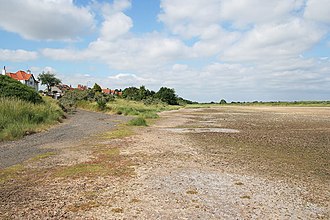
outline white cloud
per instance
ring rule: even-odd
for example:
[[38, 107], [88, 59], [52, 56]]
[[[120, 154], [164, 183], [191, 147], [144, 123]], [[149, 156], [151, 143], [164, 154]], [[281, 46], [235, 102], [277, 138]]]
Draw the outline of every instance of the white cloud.
[[179, 40], [172, 38], [167, 38], [157, 33], [153, 33], [140, 37], [133, 37], [121, 38], [114, 41], [99, 39], [90, 43], [89, 47], [83, 50], [61, 49], [55, 49], [47, 48], [42, 50], [42, 54], [47, 57], [58, 60], [80, 60], [91, 59], [106, 62], [111, 68], [122, 69], [139, 70], [159, 67], [167, 63], [177, 59], [187, 57], [188, 55], [188, 48]]
[[94, 18], [90, 11], [86, 8], [75, 6], [72, 0], [27, 0], [23, 1], [17, 0], [0, 0], [0, 27], [7, 31], [17, 33], [23, 37], [23, 38], [37, 40], [76, 40], [81, 35], [91, 30], [94, 24]]
[[161, 0], [161, 7], [163, 11], [158, 17], [173, 33], [189, 38], [200, 35], [203, 31], [209, 24], [213, 24], [218, 22], [220, 18], [220, 14], [219, 13], [221, 5], [221, 0], [210, 0], [204, 1], [196, 0], [192, 0], [188, 3], [184, 1], [178, 0]]
[[280, 59], [284, 57], [295, 57], [309, 49], [323, 37], [325, 33], [324, 30], [320, 29], [312, 24], [299, 19], [295, 19], [287, 23], [261, 25], [248, 32], [232, 47], [225, 51], [222, 57], [224, 60], [237, 61], [237, 62], [244, 61], [259, 61], [275, 59]]
[[221, 8], [219, 14], [221, 14], [221, 19], [233, 22], [234, 26], [238, 27], [243, 27], [250, 24], [262, 24], [277, 21], [284, 21], [291, 17], [293, 12], [297, 11], [303, 8], [304, 4], [304, 0], [274, 0], [270, 1], [258, 0], [249, 0], [245, 1], [237, 0], [233, 0], [229, 1], [221, 1]]
[[318, 22], [322, 22], [327, 24], [330, 25], [330, 4], [329, 0], [308, 0], [306, 4], [306, 7], [304, 16], [308, 19], [310, 19]]
[[0, 59], [1, 61], [20, 62], [28, 61], [37, 59], [38, 57], [38, 53], [33, 51], [29, 51], [23, 50], [20, 49], [16, 50], [0, 49]]
[[112, 4], [106, 3], [101, 5], [103, 14], [105, 16], [115, 14], [115, 13], [125, 11], [125, 10], [130, 8], [131, 6], [131, 0], [114, 0]]
[[110, 16], [107, 16], [106, 19], [103, 23], [101, 29], [101, 34], [100, 38], [104, 40], [114, 40], [120, 37], [121, 37], [128, 32], [133, 25], [132, 22], [131, 18], [127, 16], [123, 13], [121, 12], [117, 12], [117, 13]]

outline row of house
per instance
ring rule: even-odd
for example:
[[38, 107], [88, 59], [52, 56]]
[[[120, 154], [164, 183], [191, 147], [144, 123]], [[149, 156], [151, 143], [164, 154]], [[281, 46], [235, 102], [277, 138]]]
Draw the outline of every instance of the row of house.
[[[6, 75], [14, 79], [19, 81], [24, 84], [33, 88], [37, 91], [39, 91], [39, 83], [31, 72], [30, 70], [24, 71], [20, 70], [15, 73], [11, 73], [9, 72], [7, 73], [5, 66], [2, 71], [2, 75]], [[53, 86], [51, 87], [48, 95], [50, 95], [56, 98], [60, 97], [67, 91], [73, 90], [75, 89], [83, 91], [88, 89], [88, 87], [84, 85], [78, 84], [77, 88], [73, 88], [70, 84], [70, 86], [63, 84], [58, 84], [60, 85]], [[108, 88], [106, 89], [102, 89], [102, 93], [120, 96], [122, 95], [122, 91], [117, 89], [113, 90], [112, 90]]]

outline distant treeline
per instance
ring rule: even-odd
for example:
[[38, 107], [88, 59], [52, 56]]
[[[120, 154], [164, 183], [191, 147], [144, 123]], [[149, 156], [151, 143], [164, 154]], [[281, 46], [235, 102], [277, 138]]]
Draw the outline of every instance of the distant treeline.
[[264, 105], [271, 106], [317, 106], [330, 106], [330, 101], [266, 101], [268, 102], [261, 101], [245, 102], [236, 101], [238, 102], [233, 101], [229, 103], [227, 103], [223, 98], [221, 101], [217, 103], [216, 102], [206, 103], [202, 103], [205, 104], [214, 104], [229, 105], [233, 105], [252, 106], [260, 106]]
[[125, 99], [144, 102], [146, 104], [156, 104], [162, 102], [171, 105], [181, 105], [192, 104], [196, 104], [196, 102], [193, 102], [189, 100], [184, 99], [180, 97], [176, 94], [174, 89], [169, 88], [165, 87], [162, 87], [156, 92], [148, 89], [143, 86], [138, 87], [140, 88], [133, 87], [125, 88], [122, 95]]

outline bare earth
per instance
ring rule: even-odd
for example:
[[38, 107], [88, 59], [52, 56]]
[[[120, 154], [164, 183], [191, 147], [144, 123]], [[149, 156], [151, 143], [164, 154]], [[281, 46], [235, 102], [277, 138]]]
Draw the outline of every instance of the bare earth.
[[0, 181], [0, 219], [192, 219], [330, 219], [330, 108], [235, 107], [223, 107], [203, 109], [185, 109], [162, 113], [161, 118], [153, 125], [146, 128], [135, 128], [135, 135], [123, 138], [115, 138], [109, 134], [101, 135], [88, 135], [82, 140], [51, 146], [57, 151], [53, 154], [28, 160], [13, 172], [4, 169], [0, 175], [6, 177], [6, 181]]

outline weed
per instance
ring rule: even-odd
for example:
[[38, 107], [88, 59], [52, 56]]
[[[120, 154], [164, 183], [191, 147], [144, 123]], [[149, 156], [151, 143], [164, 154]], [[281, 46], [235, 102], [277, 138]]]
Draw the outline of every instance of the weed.
[[236, 182], [235, 185], [242, 186], [240, 185], [245, 185], [241, 182]]
[[198, 194], [198, 191], [195, 189], [191, 189], [193, 190], [189, 190], [185, 193], [193, 195], [194, 194]]
[[117, 213], [123, 213], [123, 208], [114, 208], [113, 207], [112, 212]]
[[134, 198], [129, 202], [132, 203], [136, 203], [141, 202], [141, 200], [136, 198]]

